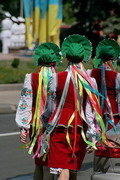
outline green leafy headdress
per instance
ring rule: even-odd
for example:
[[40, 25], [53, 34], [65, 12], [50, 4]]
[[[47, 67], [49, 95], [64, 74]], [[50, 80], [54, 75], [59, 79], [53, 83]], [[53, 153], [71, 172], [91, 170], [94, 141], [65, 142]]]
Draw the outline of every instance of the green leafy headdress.
[[116, 59], [117, 61], [120, 52], [120, 48], [118, 44], [115, 40], [111, 39], [105, 39], [101, 41], [98, 45], [96, 49], [96, 56], [94, 60], [94, 67], [97, 68], [102, 60], [104, 62], [111, 60], [115, 61]]
[[84, 36], [76, 34], [72, 34], [74, 35], [71, 35], [66, 38], [65, 39], [62, 44], [62, 55], [70, 61], [75, 62], [80, 62], [81, 60], [88, 61], [90, 59], [91, 55], [92, 47], [90, 41]]
[[60, 51], [59, 47], [55, 44], [51, 42], [46, 42], [48, 43], [44, 43], [39, 46], [35, 49], [34, 58], [35, 61], [37, 66], [41, 65], [46, 66], [50, 66], [51, 63], [56, 63], [56, 65], [58, 65], [60, 61], [61, 58]]

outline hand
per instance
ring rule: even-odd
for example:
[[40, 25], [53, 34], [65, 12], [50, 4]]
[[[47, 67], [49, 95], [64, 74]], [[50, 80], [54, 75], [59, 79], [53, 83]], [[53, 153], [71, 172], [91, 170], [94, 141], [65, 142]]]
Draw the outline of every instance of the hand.
[[29, 132], [28, 130], [23, 128], [22, 130], [21, 128], [20, 135], [20, 139], [22, 143], [27, 144], [27, 139]]
[[93, 152], [94, 148], [90, 146], [91, 147], [87, 147], [86, 149], [87, 153], [89, 153]]
[[[90, 153], [94, 151], [95, 149], [95, 147], [89, 146], [88, 145], [86, 149], [87, 153]], [[96, 146], [96, 145], [98, 142], [96, 138], [97, 137], [93, 137], [92, 139], [92, 143]]]

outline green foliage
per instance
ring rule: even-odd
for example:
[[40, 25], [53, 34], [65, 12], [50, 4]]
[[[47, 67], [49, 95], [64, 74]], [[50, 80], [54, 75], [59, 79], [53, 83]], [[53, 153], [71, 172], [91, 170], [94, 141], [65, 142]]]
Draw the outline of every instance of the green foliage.
[[[0, 61], [0, 84], [15, 83], [22, 83], [24, 82], [25, 74], [27, 73], [36, 72], [38, 69], [35, 64], [34, 61], [26, 61], [20, 60], [20, 64], [19, 64], [18, 68], [13, 68], [11, 65], [12, 61], [8, 60], [9, 61]], [[60, 65], [55, 68], [56, 70], [56, 72], [60, 72], [65, 70], [67, 67], [67, 65], [68, 63], [66, 59], [63, 59], [60, 64]], [[91, 59], [92, 60], [87, 63], [83, 63], [85, 68], [88, 69], [92, 69], [93, 67], [93, 60]], [[120, 64], [118, 61], [117, 71], [120, 72]]]
[[102, 27], [103, 25], [103, 30], [106, 35], [108, 35], [112, 32], [116, 34], [120, 34], [120, 17], [117, 17], [117, 15], [113, 15], [115, 16], [111, 16], [106, 19], [106, 21], [101, 22]]
[[18, 17], [20, 14], [20, 0], [0, 0], [0, 4], [4, 5], [3, 6], [3, 10], [5, 11], [9, 11], [12, 16], [14, 16]]
[[65, 22], [67, 24], [71, 24], [75, 22], [76, 22], [76, 17], [74, 15], [72, 7], [70, 2], [65, 2], [67, 3], [63, 4], [63, 22]]
[[[70, 23], [72, 19], [76, 18], [75, 19], [81, 28], [82, 29], [84, 29], [84, 33], [86, 34], [86, 32], [90, 32], [94, 31], [94, 32], [100, 29], [99, 23], [103, 22], [103, 29], [105, 33], [105, 35], [109, 34], [109, 32], [113, 32], [119, 34], [120, 32], [120, 0], [99, 0], [101, 1], [93, 0], [79, 0], [81, 1], [76, 0], [72, 1], [71, 0], [67, 0], [62, 2], [64, 3], [63, 10], [63, 15], [64, 19], [63, 19], [66, 23]], [[98, 24], [95, 23], [98, 22]]]
[[18, 68], [19, 64], [20, 64], [20, 60], [15, 58], [12, 62], [11, 65], [13, 68]]
[[13, 61], [9, 61], [11, 60], [7, 61], [0, 61], [0, 84], [9, 83], [23, 83], [26, 72], [27, 73], [35, 72], [37, 69], [34, 63], [34, 60], [33, 62], [29, 61], [26, 61], [20, 60], [18, 68], [13, 68], [11, 65]]
[[[3, 5], [0, 4], [0, 22], [1, 22], [3, 17], [2, 13], [3, 11]], [[1, 30], [1, 23], [0, 24], [0, 32]]]
[[[12, 66], [11, 65], [14, 61], [16, 65], [17, 59], [14, 60], [12, 60], [0, 61], [0, 84], [13, 83], [23, 83], [24, 79], [26, 73], [36, 72], [38, 69], [35, 64], [33, 60], [31, 61], [27, 61], [19, 60], [19, 66], [16, 67], [18, 68], [15, 68]], [[60, 65], [56, 67], [56, 70], [57, 72], [65, 70], [67, 65], [67, 61], [65, 60], [63, 60], [60, 64]]]

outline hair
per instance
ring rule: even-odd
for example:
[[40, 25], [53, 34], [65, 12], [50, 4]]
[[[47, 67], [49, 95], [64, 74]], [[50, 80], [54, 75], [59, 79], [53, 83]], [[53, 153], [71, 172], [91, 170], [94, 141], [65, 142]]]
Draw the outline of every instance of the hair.
[[79, 63], [83, 61], [84, 57], [84, 55], [83, 55], [80, 57], [76, 56], [72, 57], [68, 55], [66, 55], [67, 60], [73, 63]]

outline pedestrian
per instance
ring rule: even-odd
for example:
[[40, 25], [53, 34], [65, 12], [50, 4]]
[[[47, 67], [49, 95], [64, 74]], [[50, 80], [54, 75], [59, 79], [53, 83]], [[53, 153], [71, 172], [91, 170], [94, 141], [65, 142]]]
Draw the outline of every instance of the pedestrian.
[[11, 14], [8, 12], [6, 12], [2, 15], [4, 15], [4, 18], [1, 22], [1, 35], [0, 33], [2, 44], [2, 53], [4, 54], [8, 54], [9, 52], [10, 45], [11, 31], [12, 25]]
[[[96, 90], [96, 84], [94, 79], [88, 76], [84, 67], [81, 61], [86, 61], [90, 59], [92, 49], [90, 41], [84, 36], [78, 35], [71, 35], [66, 38], [62, 44], [62, 53], [64, 58], [67, 58], [68, 62], [68, 66], [66, 70], [59, 73], [53, 75], [49, 82], [48, 89], [48, 97], [46, 110], [44, 112], [41, 117], [42, 121], [49, 122], [45, 127], [46, 129], [41, 139], [41, 157], [44, 153], [48, 153], [48, 165], [50, 168], [50, 172], [58, 176], [58, 180], [76, 180], [77, 176], [77, 171], [80, 170], [86, 151], [86, 147], [88, 152], [89, 152], [96, 148], [96, 144], [97, 140], [96, 136], [101, 137], [105, 144], [107, 144], [107, 140], [104, 131], [104, 125], [102, 119], [102, 115], [100, 109], [99, 102], [97, 97], [98, 93]], [[56, 104], [56, 108], [54, 110], [54, 104]]]
[[[31, 74], [26, 74], [22, 91], [19, 103], [16, 114], [16, 119], [15, 119], [17, 124], [20, 128], [20, 137], [21, 141], [25, 144], [26, 148], [28, 145], [29, 147], [28, 153], [31, 154], [33, 151], [33, 157], [35, 160], [35, 165], [34, 180], [43, 180], [43, 166], [47, 166], [47, 161], [43, 161], [43, 157], [41, 158], [39, 157], [40, 145], [40, 138], [43, 130], [42, 127], [43, 127], [42, 123], [39, 118], [43, 112], [46, 104], [48, 82], [52, 74], [55, 73], [55, 66], [60, 60], [60, 51], [59, 47], [55, 44], [50, 42], [46, 43], [44, 43], [37, 47], [35, 50], [34, 58], [37, 66], [39, 66], [39, 70], [37, 72], [29, 73]], [[27, 139], [29, 133], [30, 138], [30, 142], [27, 142]]]
[[98, 90], [103, 96], [100, 97], [100, 101], [101, 109], [104, 121], [106, 125], [106, 131], [110, 130], [112, 127], [115, 131], [116, 127], [114, 127], [118, 124], [120, 117], [119, 118], [120, 112], [120, 73], [116, 72], [116, 71], [113, 65], [116, 60], [117, 60], [119, 56], [120, 50], [118, 43], [115, 40], [111, 39], [103, 39], [98, 45], [96, 49], [96, 56], [94, 62], [96, 68], [87, 71], [91, 77], [95, 78], [98, 86]]
[[19, 30], [18, 19], [14, 16], [12, 16], [11, 19], [13, 23], [11, 29], [11, 33], [10, 46], [13, 48], [19, 48]]
[[25, 38], [26, 34], [25, 36], [26, 32], [25, 19], [23, 17], [19, 17], [17, 18], [18, 22], [18, 27], [19, 31], [18, 35], [19, 47], [22, 48], [20, 47], [25, 47], [25, 41], [26, 39]]

